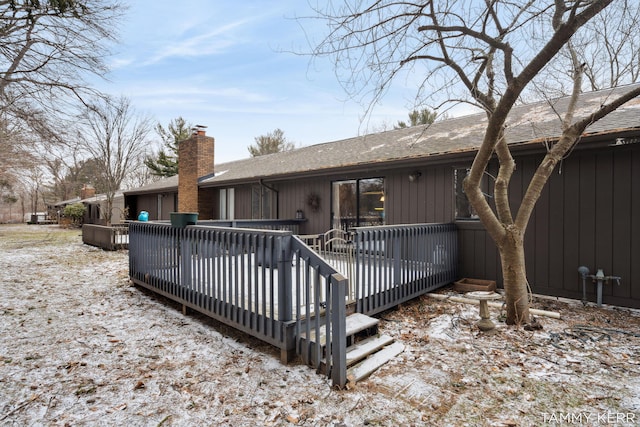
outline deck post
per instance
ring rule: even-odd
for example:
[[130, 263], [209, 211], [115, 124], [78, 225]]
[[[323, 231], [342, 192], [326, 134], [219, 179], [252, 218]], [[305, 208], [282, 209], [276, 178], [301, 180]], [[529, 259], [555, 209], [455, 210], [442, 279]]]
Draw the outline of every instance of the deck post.
[[391, 231], [387, 231], [387, 237], [391, 239], [392, 243], [391, 248], [391, 255], [393, 258], [393, 285], [396, 286], [401, 284], [402, 282], [401, 274], [402, 270], [402, 245], [401, 247], [402, 240], [399, 236], [395, 235], [398, 233]]
[[331, 343], [330, 347], [331, 355], [331, 374], [333, 386], [344, 387], [347, 381], [346, 374], [346, 306], [345, 302], [348, 283], [348, 279], [339, 274], [333, 274], [331, 277], [331, 323], [332, 327], [331, 334]]
[[182, 230], [178, 230], [178, 243], [180, 250], [180, 257], [181, 273], [178, 284], [182, 286], [190, 286], [191, 284], [192, 271], [191, 268], [191, 258], [190, 247], [191, 243], [186, 234], [187, 234], [185, 229], [180, 229]]
[[291, 245], [292, 237], [291, 234], [279, 237], [276, 247], [278, 259], [278, 321], [285, 322], [292, 320], [292, 298], [293, 300], [292, 289], [293, 285], [292, 280], [292, 254]]

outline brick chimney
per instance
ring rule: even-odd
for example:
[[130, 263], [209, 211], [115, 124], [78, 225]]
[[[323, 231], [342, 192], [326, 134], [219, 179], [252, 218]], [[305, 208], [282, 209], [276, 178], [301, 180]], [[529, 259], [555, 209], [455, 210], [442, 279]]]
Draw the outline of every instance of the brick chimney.
[[178, 152], [179, 179], [178, 186], [178, 212], [199, 212], [198, 199], [198, 178], [214, 173], [214, 138], [206, 136], [205, 131], [205, 126], [197, 125], [192, 135], [189, 139], [180, 142]]
[[96, 192], [95, 188], [94, 187], [90, 185], [84, 184], [80, 192], [80, 199], [82, 200], [95, 196]]

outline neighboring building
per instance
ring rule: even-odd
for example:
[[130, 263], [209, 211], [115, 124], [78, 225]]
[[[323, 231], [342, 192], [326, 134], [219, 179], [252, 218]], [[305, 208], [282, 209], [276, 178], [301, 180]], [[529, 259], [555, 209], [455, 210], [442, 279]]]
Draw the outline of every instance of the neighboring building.
[[[328, 229], [370, 225], [442, 222], [456, 222], [460, 232], [460, 275], [466, 277], [501, 280], [500, 262], [494, 245], [471, 210], [461, 189], [461, 182], [470, 166], [484, 133], [486, 118], [483, 113], [414, 127], [394, 130], [216, 165], [214, 170], [214, 140], [201, 131], [180, 144], [180, 179], [172, 177], [141, 188], [125, 192], [125, 203], [133, 220], [140, 210], [148, 210], [151, 219], [168, 219], [171, 211], [198, 211], [200, 219], [284, 219], [305, 216], [300, 234], [322, 233]], [[621, 285], [609, 284], [605, 286], [604, 303], [640, 308], [640, 264], [631, 261], [640, 258], [640, 144], [640, 99], [635, 99], [589, 128], [570, 156], [561, 163], [547, 184], [530, 222], [525, 242], [529, 282], [534, 292], [578, 299], [582, 298], [582, 283], [577, 271], [580, 265], [622, 277]], [[507, 123], [506, 134], [517, 164], [510, 188], [513, 207], [517, 206], [528, 182], [541, 158], [560, 133], [560, 123], [553, 107], [561, 111], [568, 99], [558, 99], [554, 107], [545, 102], [515, 107]], [[611, 97], [611, 90], [584, 94], [576, 116], [588, 113]], [[498, 165], [492, 164], [485, 179], [490, 180]], [[589, 285], [588, 290], [592, 301], [594, 289]], [[487, 197], [491, 198], [490, 187], [487, 182]]]
[[47, 218], [52, 221], [59, 223], [62, 217], [63, 212], [65, 207], [72, 204], [80, 202], [81, 198], [79, 197], [74, 197], [74, 198], [50, 204], [46, 204], [47, 214]]
[[[77, 203], [83, 203], [87, 209], [82, 223], [103, 225], [107, 222], [103, 214], [106, 208], [106, 194], [96, 194], [95, 188], [86, 184], [81, 190], [80, 196], [68, 200], [62, 201], [47, 205], [47, 219], [60, 223], [65, 206]], [[111, 219], [111, 224], [119, 223], [126, 219], [124, 196], [122, 192], [116, 192], [114, 195]]]
[[[106, 225], [107, 221], [105, 217], [106, 205], [107, 199], [106, 194], [102, 193], [91, 196], [83, 199], [79, 201], [84, 204], [87, 209], [83, 221], [86, 224]], [[113, 197], [111, 217], [109, 223], [112, 224], [122, 223], [127, 218], [124, 201], [124, 196], [122, 192], [116, 192]]]
[[128, 209], [130, 219], [136, 219], [140, 211], [147, 211], [149, 214], [149, 220], [170, 220], [170, 212], [178, 212], [178, 207], [177, 203], [178, 197], [178, 176], [167, 177], [150, 184], [134, 189], [124, 191], [125, 205]]

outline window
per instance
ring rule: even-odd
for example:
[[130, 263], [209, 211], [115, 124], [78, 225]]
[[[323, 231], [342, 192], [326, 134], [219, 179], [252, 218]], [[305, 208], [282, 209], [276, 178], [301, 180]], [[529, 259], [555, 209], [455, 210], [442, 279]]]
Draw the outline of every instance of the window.
[[[456, 168], [454, 171], [454, 183], [455, 205], [455, 219], [478, 219], [477, 214], [471, 205], [463, 189], [463, 181], [467, 176], [469, 174], [470, 168]], [[489, 175], [486, 171], [481, 182], [481, 188], [486, 197], [490, 198], [492, 197], [489, 193]]]
[[220, 189], [219, 198], [219, 219], [224, 220], [231, 220], [235, 219], [235, 193], [234, 188], [228, 188], [226, 189]]
[[252, 187], [252, 219], [273, 219], [277, 218], [276, 208], [276, 192], [262, 185]]
[[334, 182], [332, 186], [332, 227], [344, 230], [346, 231], [355, 226], [367, 226], [382, 225], [385, 223], [384, 206], [385, 197], [384, 190], [384, 178], [373, 178], [369, 179], [364, 179], [341, 181]]

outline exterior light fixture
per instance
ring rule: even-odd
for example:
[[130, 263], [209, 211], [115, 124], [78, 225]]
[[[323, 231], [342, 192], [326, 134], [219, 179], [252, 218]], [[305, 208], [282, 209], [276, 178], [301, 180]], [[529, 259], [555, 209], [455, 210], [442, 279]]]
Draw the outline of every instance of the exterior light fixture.
[[416, 172], [410, 173], [409, 176], [409, 180], [410, 182], [414, 182], [418, 180], [421, 175], [422, 175], [421, 172], [417, 171]]

